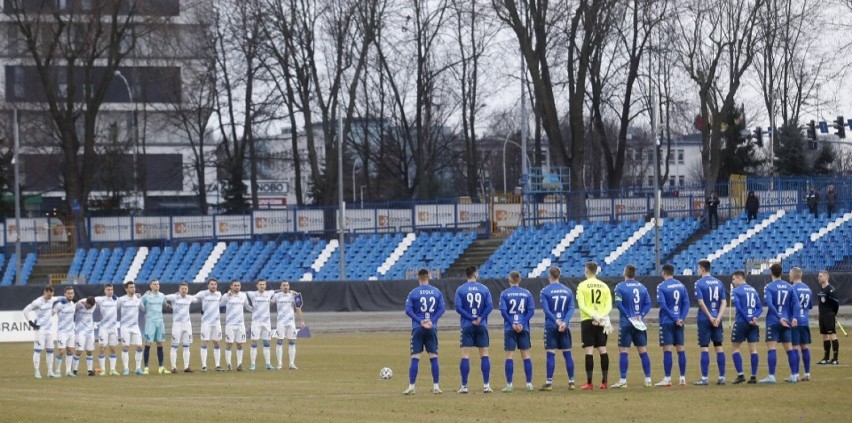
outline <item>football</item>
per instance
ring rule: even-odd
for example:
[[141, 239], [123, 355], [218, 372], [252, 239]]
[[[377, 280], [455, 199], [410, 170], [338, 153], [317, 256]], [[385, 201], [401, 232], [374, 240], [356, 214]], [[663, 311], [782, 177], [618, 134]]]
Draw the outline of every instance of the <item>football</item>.
[[392, 378], [393, 374], [392, 370], [389, 368], [385, 367], [380, 370], [379, 377], [382, 380], [389, 380]]

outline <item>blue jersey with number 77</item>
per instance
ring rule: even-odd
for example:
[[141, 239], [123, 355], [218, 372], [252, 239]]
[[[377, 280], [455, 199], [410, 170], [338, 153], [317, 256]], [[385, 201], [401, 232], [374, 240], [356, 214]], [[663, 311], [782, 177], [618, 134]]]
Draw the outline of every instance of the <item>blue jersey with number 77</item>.
[[556, 321], [561, 320], [568, 323], [574, 312], [575, 305], [573, 292], [567, 287], [560, 283], [550, 283], [541, 290], [540, 297], [540, 306], [545, 315], [545, 329], [556, 329], [557, 325]]
[[412, 328], [416, 328], [421, 327], [422, 320], [429, 320], [433, 323], [433, 328], [437, 328], [438, 320], [445, 312], [445, 304], [440, 290], [430, 285], [420, 285], [409, 293], [406, 303], [406, 313], [412, 320]]

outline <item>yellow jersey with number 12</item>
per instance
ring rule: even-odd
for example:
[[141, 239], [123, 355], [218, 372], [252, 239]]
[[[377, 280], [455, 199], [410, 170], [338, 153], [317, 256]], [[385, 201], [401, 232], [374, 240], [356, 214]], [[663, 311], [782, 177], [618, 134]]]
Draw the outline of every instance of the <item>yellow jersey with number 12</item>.
[[596, 314], [600, 316], [608, 315], [612, 308], [612, 298], [611, 291], [608, 285], [598, 279], [593, 277], [585, 280], [579, 284], [576, 295], [577, 303], [581, 313], [581, 321], [587, 320], [591, 320], [592, 316]]

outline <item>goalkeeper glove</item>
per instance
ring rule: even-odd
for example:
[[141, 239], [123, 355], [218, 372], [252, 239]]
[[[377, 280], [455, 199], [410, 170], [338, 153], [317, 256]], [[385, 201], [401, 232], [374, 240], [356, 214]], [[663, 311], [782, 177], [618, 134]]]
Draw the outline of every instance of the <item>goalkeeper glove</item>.
[[30, 321], [28, 322], [31, 327], [31, 328], [36, 330], [40, 329], [40, 326], [34, 321]]

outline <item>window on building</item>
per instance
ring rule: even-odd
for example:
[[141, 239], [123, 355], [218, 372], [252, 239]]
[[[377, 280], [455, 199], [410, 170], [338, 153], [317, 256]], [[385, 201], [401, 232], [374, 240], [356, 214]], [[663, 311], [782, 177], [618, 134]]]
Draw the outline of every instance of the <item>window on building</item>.
[[24, 68], [20, 67], [14, 67], [14, 81], [13, 90], [15, 98], [22, 98], [25, 96], [24, 73]]
[[681, 149], [677, 150], [677, 163], [680, 164], [684, 164], [684, 155], [685, 151], [684, 149]]
[[672, 187], [676, 186], [676, 180], [674, 175], [671, 175], [669, 178], [669, 186]]
[[685, 185], [685, 179], [684, 175], [679, 175], [678, 178], [678, 184], [680, 187], [684, 187]]
[[648, 186], [651, 187], [654, 185], [654, 181], [653, 176], [648, 176], [647, 178]]
[[677, 153], [673, 151], [671, 152], [663, 153], [666, 154], [668, 163], [670, 164], [674, 164], [675, 157], [675, 153]]

